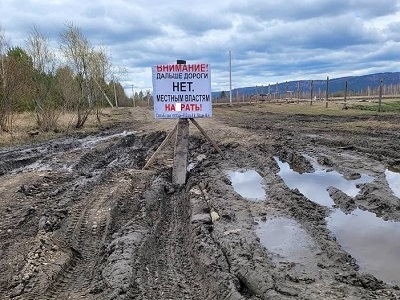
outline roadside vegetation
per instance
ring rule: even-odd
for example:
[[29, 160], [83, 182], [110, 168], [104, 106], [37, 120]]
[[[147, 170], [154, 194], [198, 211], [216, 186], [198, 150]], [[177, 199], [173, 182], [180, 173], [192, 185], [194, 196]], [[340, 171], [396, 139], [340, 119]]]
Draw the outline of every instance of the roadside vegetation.
[[46, 132], [57, 132], [61, 130], [61, 122], [67, 116], [71, 117], [68, 127], [82, 128], [88, 120], [90, 115], [94, 115], [97, 122], [101, 122], [103, 108], [129, 105], [129, 101], [120, 83], [115, 81], [115, 67], [111, 65], [109, 55], [105, 47], [94, 47], [82, 33], [81, 29], [72, 24], [67, 24], [59, 34], [58, 51], [51, 47], [52, 42], [40, 30], [37, 26], [33, 25], [26, 38], [24, 47], [11, 45], [4, 31], [0, 25], [0, 136], [5, 135], [13, 136], [17, 127], [29, 119], [29, 129], [33, 135], [35, 131]]
[[66, 112], [58, 116], [57, 121], [57, 130], [42, 131], [38, 130], [36, 115], [32, 112], [27, 112], [19, 113], [14, 116], [13, 126], [13, 130], [8, 132], [3, 132], [0, 136], [0, 147], [22, 144], [27, 144], [39, 141], [43, 141], [71, 134], [89, 134], [97, 132], [121, 122], [127, 122], [129, 111], [123, 108], [114, 108], [106, 107], [102, 109], [100, 114], [101, 122], [98, 122], [97, 117], [95, 113], [90, 114], [85, 121], [85, 126], [78, 128], [75, 126], [77, 117], [75, 112]]

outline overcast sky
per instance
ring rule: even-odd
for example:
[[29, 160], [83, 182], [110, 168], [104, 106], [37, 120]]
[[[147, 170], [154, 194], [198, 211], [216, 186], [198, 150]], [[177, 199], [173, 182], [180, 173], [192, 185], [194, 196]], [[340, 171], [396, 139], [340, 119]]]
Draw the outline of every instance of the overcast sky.
[[174, 63], [178, 59], [186, 59], [188, 63], [197, 62], [210, 63], [212, 68], [212, 91], [229, 90], [229, 50], [232, 50], [232, 79], [234, 88], [303, 79], [318, 79], [367, 74], [388, 71], [400, 71], [400, 0], [251, 0], [203, 0], [199, 1], [177, 0], [111, 0], [84, 1], [70, 0], [0, 0], [0, 24], [12, 45], [25, 47], [24, 40], [34, 24], [56, 45], [59, 40], [59, 33], [69, 22], [80, 28], [93, 46], [106, 45], [112, 55], [112, 64], [126, 68], [128, 72], [121, 80], [125, 88], [134, 85], [134, 89], [151, 89], [151, 65], [163, 63]]

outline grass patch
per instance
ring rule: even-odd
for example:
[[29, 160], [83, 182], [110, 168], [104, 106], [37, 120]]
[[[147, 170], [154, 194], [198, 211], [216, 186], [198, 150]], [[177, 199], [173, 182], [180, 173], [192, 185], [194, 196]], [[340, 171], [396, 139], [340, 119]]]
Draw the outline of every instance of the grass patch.
[[[381, 109], [382, 112], [400, 112], [400, 101], [394, 101], [390, 102], [382, 102]], [[349, 108], [360, 110], [368, 111], [372, 111], [377, 112], [379, 108], [379, 104], [378, 103], [375, 103], [367, 105], [361, 104], [354, 104]]]

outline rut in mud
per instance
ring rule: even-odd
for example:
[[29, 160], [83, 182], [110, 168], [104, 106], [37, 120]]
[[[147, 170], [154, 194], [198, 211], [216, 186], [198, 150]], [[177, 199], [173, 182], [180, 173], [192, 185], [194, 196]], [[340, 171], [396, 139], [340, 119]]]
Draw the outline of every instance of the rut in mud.
[[[365, 257], [359, 257], [337, 232], [332, 217], [348, 218], [364, 212], [393, 227], [387, 235], [395, 235], [400, 220], [399, 200], [388, 176], [396, 177], [400, 150], [393, 140], [399, 136], [397, 131], [354, 134], [350, 131], [330, 132], [322, 125], [327, 123], [360, 121], [349, 118], [339, 120], [335, 117], [285, 116], [250, 113], [246, 110], [239, 120], [223, 114], [217, 114], [217, 120], [202, 125], [216, 139], [224, 154], [223, 160], [198, 132], [192, 132], [190, 140], [190, 164], [186, 186], [180, 187], [171, 185], [172, 145], [166, 147], [149, 170], [142, 170], [146, 160], [162, 142], [167, 132], [148, 121], [151, 111], [140, 111], [134, 123], [136, 129], [147, 128], [143, 132], [108, 129], [97, 135], [68, 137], [29, 146], [11, 147], [0, 150], [0, 238], [2, 242], [0, 250], [0, 294], [2, 299], [312, 299], [399, 299], [400, 295], [397, 285], [400, 280], [395, 273], [375, 271]], [[296, 186], [299, 182], [319, 181], [311, 176], [319, 176], [331, 181], [318, 183], [322, 190], [315, 200], [316, 189], [309, 195], [304, 184]], [[355, 192], [349, 195], [342, 182], [351, 184]], [[392, 117], [384, 122], [397, 122], [397, 117]], [[319, 126], [310, 125], [318, 120]]]

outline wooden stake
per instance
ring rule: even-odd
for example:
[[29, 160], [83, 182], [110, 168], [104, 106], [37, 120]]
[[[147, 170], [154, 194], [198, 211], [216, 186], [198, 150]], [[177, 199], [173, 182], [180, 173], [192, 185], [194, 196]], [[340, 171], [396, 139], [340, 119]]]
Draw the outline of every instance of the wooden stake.
[[187, 163], [188, 156], [189, 134], [189, 123], [187, 118], [183, 118], [178, 121], [177, 127], [177, 133], [174, 152], [174, 158], [172, 176], [172, 184], [184, 185], [186, 183]]
[[300, 100], [300, 80], [297, 84], [297, 104], [299, 104]]
[[171, 138], [176, 131], [178, 125], [175, 125], [175, 126], [173, 129], [167, 136], [162, 143], [158, 148], [153, 154], [143, 168], [144, 169], [148, 168], [153, 162], [158, 154], [164, 147]]
[[222, 157], [224, 157], [223, 153], [218, 146], [207, 134], [197, 122], [195, 119], [191, 118], [190, 119], [190, 120], [197, 128], [205, 137], [213, 146]]

